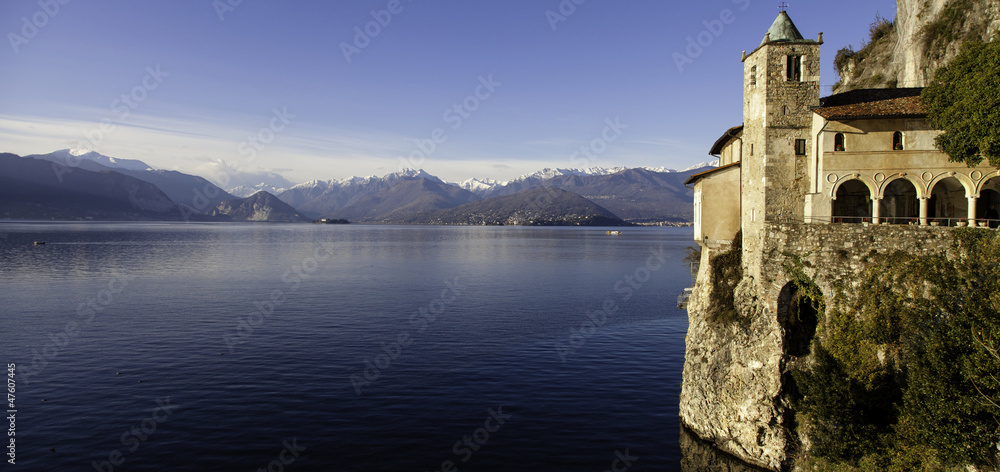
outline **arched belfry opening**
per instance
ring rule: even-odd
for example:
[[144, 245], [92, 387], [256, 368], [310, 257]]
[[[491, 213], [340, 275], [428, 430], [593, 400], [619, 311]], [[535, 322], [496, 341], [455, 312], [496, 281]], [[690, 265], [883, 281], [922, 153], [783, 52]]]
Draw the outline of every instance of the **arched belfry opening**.
[[810, 345], [815, 335], [818, 322], [823, 305], [822, 296], [815, 285], [803, 290], [794, 282], [788, 282], [779, 293], [777, 308], [778, 322], [782, 330], [782, 339], [785, 354], [798, 357], [808, 355], [810, 351]]

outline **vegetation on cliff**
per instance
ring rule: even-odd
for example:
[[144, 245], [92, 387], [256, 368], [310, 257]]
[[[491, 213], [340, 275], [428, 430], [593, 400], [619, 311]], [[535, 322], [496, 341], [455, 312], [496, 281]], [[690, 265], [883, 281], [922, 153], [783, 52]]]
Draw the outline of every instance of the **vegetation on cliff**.
[[970, 167], [980, 164], [985, 157], [991, 165], [1000, 167], [1000, 85], [1000, 36], [988, 43], [973, 41], [963, 44], [961, 52], [947, 65], [938, 70], [932, 83], [922, 93], [921, 98], [928, 112], [928, 117], [932, 127], [945, 131], [935, 138], [935, 145], [953, 161], [967, 163]]
[[987, 34], [989, 19], [981, 15], [970, 15], [974, 8], [977, 0], [950, 0], [934, 20], [925, 24], [921, 31], [923, 38], [923, 49], [926, 56], [937, 59], [943, 54], [949, 43], [960, 42], [979, 41]]
[[955, 256], [918, 257], [900, 252], [890, 255], [871, 255], [857, 285], [841, 287], [818, 331], [813, 347], [813, 368], [792, 374], [804, 397], [796, 407], [806, 419], [802, 432], [811, 441], [811, 456], [865, 470], [937, 470], [973, 464], [997, 469], [1000, 434], [1000, 234], [980, 229], [956, 230]]
[[865, 88], [924, 87], [933, 80], [935, 72], [958, 54], [962, 43], [972, 41], [990, 41], [997, 34], [1000, 17], [1000, 8], [995, 0], [897, 0], [896, 17], [890, 21], [878, 15], [871, 25], [869, 34], [856, 52], [852, 46], [843, 47], [836, 55], [835, 66], [840, 80], [833, 88], [834, 94]]
[[[865, 70], [868, 66], [884, 69], [886, 65], [887, 53], [891, 48], [891, 43], [895, 40], [894, 31], [895, 22], [887, 19], [877, 14], [875, 20], [869, 27], [869, 38], [863, 42], [859, 50], [855, 51], [853, 46], [849, 45], [838, 50], [834, 60], [835, 67], [840, 79], [833, 87], [833, 91], [840, 92], [847, 90], [839, 90], [842, 83], [848, 80], [853, 80], [854, 88], [877, 88], [881, 87], [896, 88], [897, 82], [895, 77], [886, 80], [886, 74], [879, 72], [865, 74]], [[874, 54], [884, 58], [872, 65], [866, 60]]]

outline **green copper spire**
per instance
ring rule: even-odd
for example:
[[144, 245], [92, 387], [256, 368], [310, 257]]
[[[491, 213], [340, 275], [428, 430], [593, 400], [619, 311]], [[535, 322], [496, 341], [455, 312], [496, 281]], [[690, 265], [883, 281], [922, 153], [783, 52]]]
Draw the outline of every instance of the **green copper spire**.
[[787, 12], [781, 11], [778, 16], [768, 30], [761, 44], [762, 45], [768, 42], [802, 40], [804, 39], [797, 28], [792, 21]]

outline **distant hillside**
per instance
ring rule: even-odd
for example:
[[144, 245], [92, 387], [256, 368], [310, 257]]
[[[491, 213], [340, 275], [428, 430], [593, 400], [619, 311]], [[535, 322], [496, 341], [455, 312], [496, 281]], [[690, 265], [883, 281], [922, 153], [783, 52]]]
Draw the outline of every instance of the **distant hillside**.
[[296, 185], [278, 195], [281, 200], [291, 205], [306, 214], [317, 217], [332, 214], [339, 210], [390, 188], [401, 180], [426, 179], [442, 183], [440, 179], [421, 170], [406, 170], [406, 171], [388, 174], [382, 177], [355, 177], [339, 180], [316, 180]]
[[429, 214], [411, 222], [416, 223], [474, 225], [567, 225], [606, 226], [619, 226], [630, 225], [606, 209], [577, 194], [556, 188], [528, 189], [513, 195], [496, 197]]
[[0, 153], [0, 217], [10, 219], [80, 219], [87, 218], [113, 220], [178, 220], [181, 216], [179, 208], [155, 185], [118, 172], [107, 170], [97, 172], [79, 168], [69, 168], [52, 162]]
[[362, 198], [343, 208], [330, 213], [324, 217], [345, 219], [356, 222], [372, 221], [377, 222], [409, 222], [419, 215], [443, 209], [451, 208], [471, 202], [479, 200], [479, 197], [466, 190], [434, 180], [426, 178], [408, 180], [401, 180], [394, 185], [373, 195]]
[[245, 198], [230, 199], [220, 203], [210, 212], [210, 216], [226, 216], [235, 221], [276, 222], [307, 222], [312, 220], [301, 214], [296, 210], [273, 195], [262, 191]]
[[635, 222], [666, 221], [690, 221], [693, 213], [693, 192], [682, 184], [689, 176], [704, 169], [681, 172], [658, 172], [642, 168], [621, 170], [615, 173], [604, 175], [563, 175], [542, 179], [514, 181], [484, 194], [486, 198], [501, 195], [508, 195], [534, 188], [555, 187], [578, 194], [609, 210], [622, 219]]
[[[834, 60], [841, 80], [834, 88], [834, 94], [862, 88], [925, 87], [931, 82], [937, 69], [955, 57], [964, 40], [992, 40], [1000, 29], [1000, 4], [994, 0], [897, 0], [896, 19], [892, 21], [879, 19], [872, 25], [869, 37], [857, 52], [850, 45], [841, 49]], [[849, 43], [853, 38], [836, 39], [842, 44]]]
[[113, 158], [93, 152], [83, 153], [67, 149], [46, 154], [26, 156], [65, 165], [69, 163], [75, 164], [70, 169], [82, 169], [94, 171], [113, 171], [154, 184], [161, 190], [176, 204], [183, 205], [200, 213], [205, 213], [222, 201], [235, 197], [201, 177], [173, 171], [155, 169], [138, 160]]
[[[422, 170], [408, 170], [379, 177], [353, 178], [336, 181], [313, 181], [297, 185], [278, 195], [282, 200], [310, 216], [321, 217], [349, 218], [353, 221], [382, 219], [392, 211], [387, 202], [394, 201], [401, 205], [407, 205], [407, 200], [393, 200], [384, 193], [400, 182], [424, 179], [447, 187], [457, 187], [468, 191], [482, 199], [513, 194], [533, 188], [555, 187], [577, 193], [600, 204], [626, 220], [637, 222], [676, 221], [691, 221], [693, 209], [693, 192], [682, 184], [690, 175], [704, 170], [707, 163], [678, 172], [661, 168], [639, 168], [545, 169], [504, 183], [488, 179], [470, 179], [458, 184], [446, 183]], [[450, 198], [466, 199], [458, 204], [477, 200], [467, 195], [449, 192]], [[400, 213], [391, 217], [398, 220], [403, 218]], [[436, 206], [447, 208], [450, 203]], [[414, 213], [411, 207], [404, 212]]]

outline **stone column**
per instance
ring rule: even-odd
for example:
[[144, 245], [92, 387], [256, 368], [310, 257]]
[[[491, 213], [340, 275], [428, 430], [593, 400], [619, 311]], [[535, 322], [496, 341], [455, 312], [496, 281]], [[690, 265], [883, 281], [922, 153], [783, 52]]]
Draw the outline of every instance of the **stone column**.
[[924, 197], [919, 197], [919, 221], [920, 225], [925, 226], [928, 224], [928, 198]]
[[876, 225], [880, 224], [880, 202], [881, 200], [877, 198], [872, 198], [872, 224]]
[[968, 196], [968, 224], [970, 227], [975, 225], [977, 209], [977, 197], [973, 196]]

